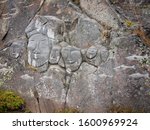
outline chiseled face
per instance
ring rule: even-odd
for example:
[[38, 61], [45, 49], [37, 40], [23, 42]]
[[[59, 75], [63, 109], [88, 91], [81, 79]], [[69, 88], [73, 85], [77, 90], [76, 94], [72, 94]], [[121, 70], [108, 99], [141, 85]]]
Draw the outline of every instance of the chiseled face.
[[77, 70], [80, 65], [82, 60], [80, 51], [69, 47], [67, 47], [61, 51], [63, 52], [62, 55], [62, 56], [65, 62], [66, 66], [66, 68], [69, 68], [73, 71]]
[[51, 49], [51, 45], [52, 46], [50, 42], [49, 41], [48, 37], [42, 34], [36, 34], [32, 35], [29, 39], [28, 46], [28, 63], [33, 66], [35, 67], [39, 67], [43, 65], [48, 62]]

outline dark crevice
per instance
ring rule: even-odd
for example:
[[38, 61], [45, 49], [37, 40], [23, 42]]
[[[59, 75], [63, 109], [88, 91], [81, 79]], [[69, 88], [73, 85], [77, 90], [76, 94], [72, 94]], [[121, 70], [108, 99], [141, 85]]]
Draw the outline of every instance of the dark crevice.
[[65, 83], [64, 84], [65, 88], [64, 88], [66, 92], [64, 105], [64, 109], [68, 108], [67, 107], [67, 100], [68, 94], [70, 87], [70, 83], [72, 75], [72, 71], [71, 73], [66, 72], [65, 75]]
[[41, 113], [40, 103], [39, 99], [39, 95], [34, 85], [34, 89], [33, 93], [38, 105], [39, 114], [40, 113]]

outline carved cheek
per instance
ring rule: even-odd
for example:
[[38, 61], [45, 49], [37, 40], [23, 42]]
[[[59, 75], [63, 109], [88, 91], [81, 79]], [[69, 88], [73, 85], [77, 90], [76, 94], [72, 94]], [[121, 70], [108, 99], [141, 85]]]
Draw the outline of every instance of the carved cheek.
[[29, 40], [28, 46], [28, 50], [29, 50], [33, 51], [36, 47], [36, 43], [32, 41], [31, 43]]

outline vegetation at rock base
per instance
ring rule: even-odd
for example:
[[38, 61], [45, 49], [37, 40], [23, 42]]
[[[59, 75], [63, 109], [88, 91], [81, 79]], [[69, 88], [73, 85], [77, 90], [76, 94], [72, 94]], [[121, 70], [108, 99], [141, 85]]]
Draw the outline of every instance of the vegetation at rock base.
[[3, 112], [23, 112], [25, 109], [25, 101], [19, 96], [14, 92], [13, 92], [9, 90], [0, 90], [0, 110], [1, 114]]
[[55, 113], [80, 113], [80, 111], [74, 108], [65, 108], [55, 111]]
[[114, 105], [113, 106], [109, 108], [108, 113], [142, 113], [145, 111], [141, 109], [142, 110], [136, 110], [131, 107], [123, 106], [119, 106], [115, 105], [117, 106]]

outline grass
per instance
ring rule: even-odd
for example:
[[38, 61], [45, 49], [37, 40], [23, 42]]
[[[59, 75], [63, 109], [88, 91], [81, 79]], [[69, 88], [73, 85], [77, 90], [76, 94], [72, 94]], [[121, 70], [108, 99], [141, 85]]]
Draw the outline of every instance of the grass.
[[55, 113], [80, 113], [80, 111], [74, 108], [65, 108], [55, 111]]
[[143, 110], [136, 110], [131, 107], [123, 106], [117, 106], [113, 105], [113, 106], [109, 108], [108, 113], [142, 113], [145, 111]]
[[25, 101], [19, 96], [14, 92], [9, 90], [0, 90], [0, 111], [1, 113], [10, 112], [20, 112], [24, 111], [25, 107]]

